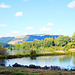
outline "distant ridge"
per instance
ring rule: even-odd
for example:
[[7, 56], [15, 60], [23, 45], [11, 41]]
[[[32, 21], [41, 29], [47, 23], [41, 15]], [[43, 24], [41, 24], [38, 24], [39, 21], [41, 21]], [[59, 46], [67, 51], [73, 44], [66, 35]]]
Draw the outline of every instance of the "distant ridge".
[[0, 42], [3, 43], [14, 44], [12, 45], [16, 44], [21, 43], [25, 41], [33, 41], [34, 39], [43, 40], [46, 38], [53, 38], [54, 39], [60, 36], [63, 36], [61, 35], [56, 35], [44, 34], [37, 34], [33, 35], [28, 35], [22, 36], [10, 37], [4, 37], [0, 38]]
[[0, 43], [7, 43], [13, 40], [15, 38], [13, 37], [1, 37], [0, 39]]

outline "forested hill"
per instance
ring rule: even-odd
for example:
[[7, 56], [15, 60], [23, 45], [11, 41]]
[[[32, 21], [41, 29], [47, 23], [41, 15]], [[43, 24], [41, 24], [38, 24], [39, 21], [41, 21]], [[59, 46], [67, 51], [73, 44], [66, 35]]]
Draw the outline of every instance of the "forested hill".
[[5, 47], [3, 48], [9, 47], [13, 47], [13, 45], [2, 43], [0, 43], [0, 47]]
[[50, 35], [40, 34], [42, 35], [39, 34], [37, 35], [29, 35], [23, 36], [11, 37], [6, 37], [0, 38], [0, 42], [3, 43], [14, 44], [21, 43], [25, 41], [33, 41], [34, 39], [43, 40], [46, 38], [52, 38], [54, 39], [60, 36], [58, 35]]
[[15, 38], [13, 37], [3, 37], [1, 38], [0, 39], [0, 43], [7, 43], [13, 40]]

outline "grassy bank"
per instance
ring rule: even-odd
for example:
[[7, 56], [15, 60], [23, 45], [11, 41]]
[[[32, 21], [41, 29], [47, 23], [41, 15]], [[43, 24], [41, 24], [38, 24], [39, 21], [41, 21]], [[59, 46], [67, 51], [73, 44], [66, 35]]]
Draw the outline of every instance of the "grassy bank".
[[50, 52], [46, 53], [35, 54], [29, 55], [31, 54], [21, 55], [0, 55], [0, 59], [8, 59], [17, 58], [26, 57], [39, 56], [45, 56], [58, 55], [70, 55], [72, 53], [68, 52], [51, 52], [49, 53]]
[[75, 71], [71, 71], [59, 70], [49, 70], [51, 69], [46, 70], [42, 69], [33, 69], [20, 67], [6, 67], [0, 66], [0, 74], [9, 75], [75, 75]]

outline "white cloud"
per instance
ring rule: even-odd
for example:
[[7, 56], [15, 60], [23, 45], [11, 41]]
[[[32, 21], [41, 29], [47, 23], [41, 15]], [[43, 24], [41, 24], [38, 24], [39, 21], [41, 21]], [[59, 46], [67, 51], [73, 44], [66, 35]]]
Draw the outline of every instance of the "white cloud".
[[5, 37], [12, 37], [10, 33], [8, 33], [1, 35], [0, 38]]
[[14, 34], [19, 34], [21, 32], [19, 31], [15, 31], [15, 30], [11, 32]]
[[32, 30], [34, 28], [32, 27], [26, 27], [27, 30]]
[[63, 30], [61, 29], [56, 30], [59, 31], [59, 32]]
[[39, 32], [35, 33], [37, 32], [33, 32], [31, 33], [25, 33], [22, 35], [31, 35], [40, 34], [44, 34], [46, 32], [38, 33]]
[[1, 5], [0, 3], [0, 8], [11, 8], [11, 6], [9, 5], [5, 5], [3, 2]]
[[0, 24], [0, 27], [6, 27], [8, 25], [4, 24]]
[[6, 36], [11, 36], [11, 34], [7, 33]]
[[16, 12], [15, 16], [23, 16], [23, 12]]
[[44, 32], [49, 31], [53, 30], [52, 29], [43, 27], [39, 29], [39, 30]]
[[70, 2], [67, 6], [67, 7], [72, 8], [74, 8], [75, 6], [75, 1]]
[[5, 37], [4, 35], [1, 35], [0, 38]]
[[33, 32], [31, 33], [25, 33], [22, 35], [32, 35], [37, 33]]
[[47, 25], [51, 26], [55, 25], [53, 23], [48, 23]]

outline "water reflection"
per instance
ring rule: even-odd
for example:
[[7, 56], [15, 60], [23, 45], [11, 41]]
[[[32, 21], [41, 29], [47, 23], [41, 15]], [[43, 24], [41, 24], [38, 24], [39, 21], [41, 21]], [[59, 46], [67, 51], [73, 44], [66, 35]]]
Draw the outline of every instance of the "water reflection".
[[15, 55], [20, 54], [24, 55], [25, 54], [29, 54], [29, 50], [6, 50], [5, 55]]
[[32, 60], [36, 60], [36, 56], [31, 56], [30, 59]]
[[34, 57], [36, 58], [28, 57], [18, 58], [14, 59], [10, 59], [0, 60], [0, 63], [3, 63], [7, 66], [11, 65], [9, 66], [11, 66], [16, 63], [23, 65], [28, 65], [28, 67], [31, 63], [32, 64], [43, 67], [44, 66], [58, 66], [62, 68], [66, 68], [75, 67], [75, 63], [74, 62], [75, 60], [73, 56], [42, 56], [38, 57]]
[[62, 56], [60, 57], [59, 58], [59, 59], [61, 63], [64, 62], [65, 63], [66, 62], [70, 62], [71, 60], [71, 56], [64, 56], [66, 57]]

